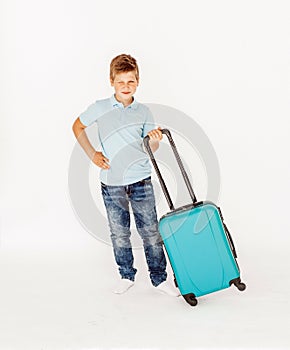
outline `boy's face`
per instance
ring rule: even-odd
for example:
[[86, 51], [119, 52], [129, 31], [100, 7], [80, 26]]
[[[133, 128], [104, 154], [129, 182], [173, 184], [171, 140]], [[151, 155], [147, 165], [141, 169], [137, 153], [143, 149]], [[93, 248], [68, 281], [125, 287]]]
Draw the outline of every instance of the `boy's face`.
[[128, 72], [123, 72], [115, 75], [115, 76], [114, 80], [111, 80], [111, 86], [113, 86], [115, 90], [115, 96], [117, 100], [125, 105], [125, 106], [133, 102], [133, 96], [136, 91], [138, 85], [138, 81], [136, 77], [135, 71], [130, 71]]

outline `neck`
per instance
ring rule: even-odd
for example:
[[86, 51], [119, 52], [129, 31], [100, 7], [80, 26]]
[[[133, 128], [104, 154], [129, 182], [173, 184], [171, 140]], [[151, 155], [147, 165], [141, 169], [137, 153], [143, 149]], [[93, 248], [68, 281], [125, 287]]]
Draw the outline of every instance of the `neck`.
[[126, 107], [130, 105], [134, 100], [134, 97], [132, 97], [128, 100], [123, 100], [117, 99], [119, 98], [115, 95], [117, 94], [114, 95], [116, 100], [121, 103], [122, 103], [124, 107]]

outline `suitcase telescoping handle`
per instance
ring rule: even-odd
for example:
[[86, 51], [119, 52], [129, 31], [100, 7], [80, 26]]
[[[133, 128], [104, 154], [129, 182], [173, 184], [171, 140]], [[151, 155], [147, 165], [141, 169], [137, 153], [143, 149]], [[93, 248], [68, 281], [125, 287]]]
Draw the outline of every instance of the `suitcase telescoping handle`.
[[[190, 182], [180, 157], [173, 139], [169, 130], [167, 129], [162, 129], [162, 134], [166, 135], [172, 148], [173, 152], [178, 164], [184, 180], [188, 190], [193, 203], [197, 202], [197, 200]], [[146, 149], [149, 155], [159, 180], [161, 186], [169, 206], [170, 210], [174, 210], [175, 209], [167, 188], [163, 178], [161, 174], [155, 158], [149, 144], [149, 140], [150, 140], [149, 136], [145, 136], [143, 141]]]

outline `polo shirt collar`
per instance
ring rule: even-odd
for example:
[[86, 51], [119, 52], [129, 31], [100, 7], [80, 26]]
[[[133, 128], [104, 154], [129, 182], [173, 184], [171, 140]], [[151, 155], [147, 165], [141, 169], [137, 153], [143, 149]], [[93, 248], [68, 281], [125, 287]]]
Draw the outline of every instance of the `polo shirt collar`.
[[112, 106], [115, 108], [121, 108], [136, 109], [138, 105], [138, 103], [134, 97], [133, 98], [133, 102], [129, 105], [130, 106], [124, 107], [122, 103], [116, 100], [114, 93], [111, 98], [110, 98]]

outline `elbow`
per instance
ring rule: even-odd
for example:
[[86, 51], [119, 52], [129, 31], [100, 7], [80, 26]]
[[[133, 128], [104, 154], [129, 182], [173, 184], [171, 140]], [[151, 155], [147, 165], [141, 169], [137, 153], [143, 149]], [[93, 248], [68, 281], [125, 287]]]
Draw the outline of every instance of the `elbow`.
[[74, 122], [72, 126], [72, 130], [74, 134], [75, 136], [76, 134], [76, 125], [75, 127], [76, 122]]

